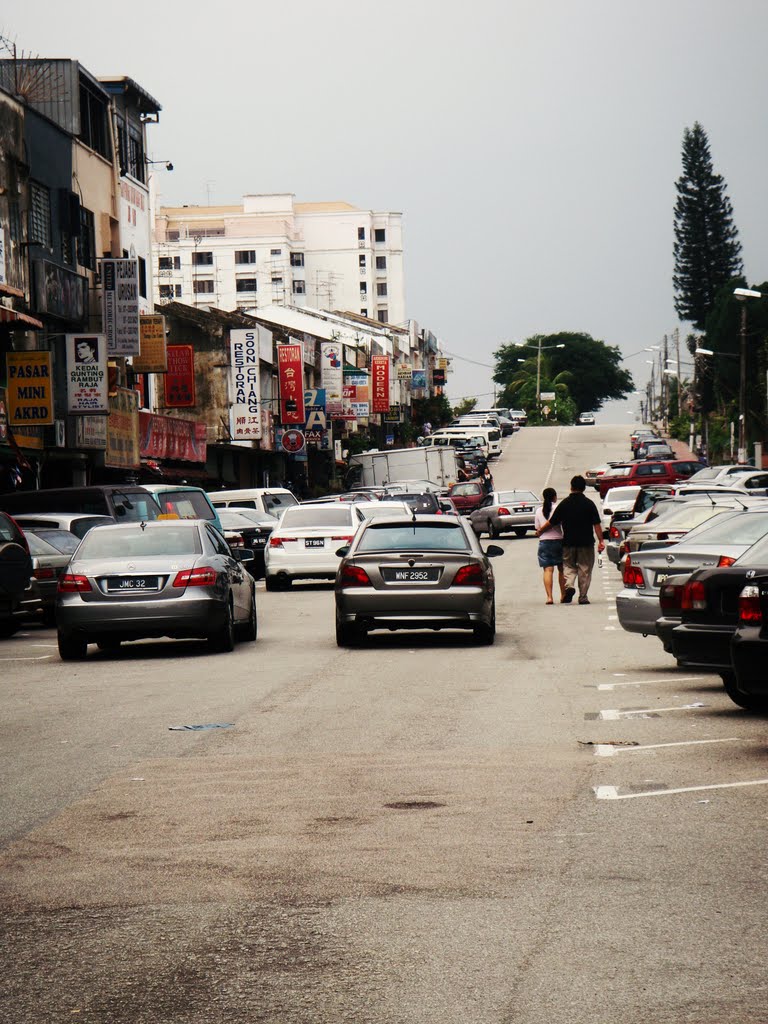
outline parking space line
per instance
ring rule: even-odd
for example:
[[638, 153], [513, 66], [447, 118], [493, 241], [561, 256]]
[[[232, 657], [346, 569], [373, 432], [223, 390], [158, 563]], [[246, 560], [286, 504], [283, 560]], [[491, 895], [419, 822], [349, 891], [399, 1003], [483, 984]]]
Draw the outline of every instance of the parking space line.
[[596, 744], [594, 751], [595, 756], [608, 757], [624, 752], [630, 752], [659, 749], [664, 748], [732, 742], [741, 742], [741, 738], [730, 738], [684, 741], [645, 745], [620, 746], [612, 744]]
[[768, 785], [768, 779], [761, 779], [741, 782], [717, 784], [646, 791], [626, 794], [619, 793], [619, 788], [614, 786], [594, 786], [593, 790], [598, 800], [624, 800], [645, 797], [654, 797], [693, 792], [699, 792], [735, 788]]
[[[656, 683], [666, 682], [666, 679], [646, 679], [642, 680], [623, 681], [614, 683], [607, 683], [597, 684], [596, 688], [600, 691], [612, 690], [617, 687], [622, 686], [649, 685]], [[675, 676], [673, 682], [693, 681], [703, 678], [699, 676], [685, 677], [679, 677]]]
[[41, 655], [43, 656], [21, 657], [6, 657], [0, 658], [0, 662], [9, 661], [9, 662], [28, 661], [46, 660], [52, 658], [54, 655]]
[[705, 708], [706, 704], [698, 703], [679, 706], [663, 708], [649, 708], [629, 710], [612, 709], [604, 710], [599, 712], [599, 718], [606, 721], [615, 721], [625, 718], [643, 714], [656, 714], [664, 712], [668, 712], [684, 710]]

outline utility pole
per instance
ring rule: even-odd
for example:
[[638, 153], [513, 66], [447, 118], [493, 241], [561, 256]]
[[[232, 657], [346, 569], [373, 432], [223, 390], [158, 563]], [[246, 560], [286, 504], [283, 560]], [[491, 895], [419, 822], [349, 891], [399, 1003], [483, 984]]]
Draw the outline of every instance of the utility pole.
[[668, 420], [669, 391], [668, 376], [666, 372], [668, 356], [668, 337], [665, 333], [664, 337], [662, 365], [662, 379], [661, 384], [663, 400], [663, 427], [665, 435], [667, 434], [669, 425]]
[[746, 463], [746, 431], [745, 427], [746, 407], [746, 336], [747, 316], [746, 303], [742, 301], [740, 325], [740, 372], [739, 397], [738, 464]]
[[676, 354], [677, 390], [677, 417], [681, 417], [681, 375], [680, 352], [680, 335], [679, 328], [675, 328], [674, 335]]

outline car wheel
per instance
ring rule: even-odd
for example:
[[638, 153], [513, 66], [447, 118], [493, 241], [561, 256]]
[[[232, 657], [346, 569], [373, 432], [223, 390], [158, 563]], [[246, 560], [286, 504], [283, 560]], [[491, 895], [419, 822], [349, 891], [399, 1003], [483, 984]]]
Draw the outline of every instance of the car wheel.
[[527, 528], [516, 528], [514, 531], [515, 535], [519, 538], [526, 536], [527, 532]]
[[490, 518], [488, 521], [488, 532], [489, 538], [494, 539], [499, 539], [501, 532], [497, 524]]
[[20, 623], [13, 619], [11, 619], [0, 622], [0, 638], [8, 638], [14, 635], [20, 627]]
[[225, 607], [225, 619], [221, 627], [209, 636], [209, 645], [212, 650], [221, 653], [230, 652], [234, 649], [235, 643], [235, 634], [233, 613], [230, 600], [228, 600]]
[[59, 631], [57, 637], [59, 654], [62, 660], [66, 661], [83, 660], [87, 654], [87, 640], [81, 635], [65, 633]]
[[101, 651], [110, 654], [115, 654], [120, 650], [121, 644], [121, 639], [110, 639], [106, 640], [98, 641], [96, 646]]
[[358, 645], [362, 638], [361, 632], [357, 626], [353, 624], [342, 623], [337, 614], [336, 621], [336, 642], [338, 647], [353, 647]]
[[488, 623], [478, 623], [473, 628], [473, 636], [476, 643], [480, 645], [490, 645], [494, 644], [496, 629], [495, 603], [493, 603], [490, 619]]
[[255, 589], [252, 592], [252, 604], [249, 618], [247, 622], [242, 628], [241, 638], [245, 641], [251, 642], [256, 640], [258, 631]]
[[21, 545], [14, 542], [0, 543], [0, 590], [12, 595], [16, 595], [22, 593], [28, 585], [32, 571], [32, 563], [29, 555]]
[[764, 695], [757, 695], [744, 693], [737, 688], [736, 683], [736, 678], [734, 673], [725, 672], [720, 675], [727, 695], [736, 705], [748, 711], [759, 712], [764, 712], [768, 711], [768, 698]]
[[270, 592], [274, 592], [280, 589], [278, 582], [277, 577], [273, 576], [267, 576], [265, 579], [265, 584], [266, 590]]

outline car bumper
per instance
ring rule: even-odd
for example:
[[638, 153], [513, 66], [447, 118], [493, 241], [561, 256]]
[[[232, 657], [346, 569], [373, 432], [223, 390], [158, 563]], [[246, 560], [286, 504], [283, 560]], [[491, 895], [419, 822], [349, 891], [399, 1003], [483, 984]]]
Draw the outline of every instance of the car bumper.
[[[335, 579], [341, 559], [330, 549], [319, 551], [310, 551], [306, 554], [280, 551], [279, 549], [267, 549], [265, 556], [265, 574], [267, 578], [276, 577], [280, 575], [293, 579]], [[338, 541], [334, 547], [343, 545], [344, 541]]]
[[673, 618], [662, 616], [656, 620], [656, 634], [661, 641], [665, 652], [673, 654], [672, 635], [674, 629], [681, 624], [680, 618]]
[[354, 588], [354, 590], [338, 591], [336, 595], [336, 609], [340, 622], [361, 625], [368, 629], [437, 628], [472, 628], [475, 624], [491, 622], [494, 595], [483, 588], [461, 588], [467, 591], [458, 596], [454, 591], [434, 591], [397, 589], [383, 591], [372, 588]]
[[56, 621], [60, 631], [100, 636], [111, 635], [134, 639], [160, 636], [183, 637], [205, 637], [222, 625], [225, 619], [226, 605], [223, 595], [216, 595], [202, 588], [189, 588], [180, 597], [150, 600], [83, 601], [78, 594], [60, 595], [56, 608]]
[[656, 635], [656, 623], [660, 613], [659, 596], [658, 592], [644, 595], [635, 590], [625, 588], [616, 595], [616, 605], [619, 622], [625, 631], [647, 635]]
[[534, 513], [514, 513], [508, 516], [501, 516], [497, 518], [499, 530], [503, 532], [521, 528], [534, 529], [535, 522]]
[[608, 541], [605, 548], [606, 554], [610, 562], [618, 566], [620, 564], [621, 558], [619, 547], [619, 544], [614, 542]]
[[731, 669], [730, 644], [734, 629], [730, 626], [713, 626], [702, 628], [690, 623], [681, 623], [672, 630], [672, 652], [677, 660], [689, 666], [714, 670]]
[[761, 628], [757, 626], [740, 626], [733, 635], [730, 650], [732, 665], [736, 678], [736, 687], [746, 694], [763, 695], [768, 696], [768, 638], [761, 636]]

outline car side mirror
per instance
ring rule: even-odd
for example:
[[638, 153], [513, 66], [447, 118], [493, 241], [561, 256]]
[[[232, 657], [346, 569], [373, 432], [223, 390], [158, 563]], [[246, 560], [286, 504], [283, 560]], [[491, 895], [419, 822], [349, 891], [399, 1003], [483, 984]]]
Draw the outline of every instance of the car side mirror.
[[349, 553], [350, 547], [349, 545], [345, 545], [335, 550], [335, 555], [340, 558], [344, 558]]
[[116, 504], [114, 507], [115, 514], [119, 517], [124, 517], [126, 514], [126, 509], [124, 505], [120, 504]]
[[496, 545], [488, 545], [485, 550], [485, 555], [490, 558], [497, 557], [505, 554], [505, 549], [500, 546]]
[[243, 548], [237, 548], [231, 549], [232, 558], [239, 562], [250, 561], [254, 559], [255, 555], [253, 549]]

